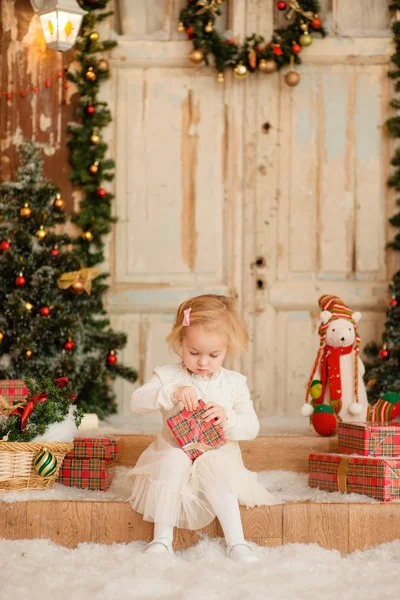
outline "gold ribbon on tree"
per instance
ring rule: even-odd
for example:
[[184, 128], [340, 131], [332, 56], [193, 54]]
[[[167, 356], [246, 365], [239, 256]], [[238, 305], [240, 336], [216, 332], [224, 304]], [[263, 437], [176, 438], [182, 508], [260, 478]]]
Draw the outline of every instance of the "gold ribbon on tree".
[[82, 289], [89, 295], [91, 294], [92, 286], [92, 281], [102, 272], [97, 268], [93, 267], [91, 268], [83, 268], [78, 271], [68, 272], [61, 275], [57, 281], [58, 287], [63, 290], [65, 290], [76, 285], [78, 282], [82, 282]]
[[297, 0], [291, 0], [289, 3], [289, 10], [286, 16], [286, 18], [290, 19], [293, 15], [295, 11], [296, 12], [300, 14], [307, 19], [311, 21], [314, 17], [314, 15], [312, 11], [303, 11]]
[[199, 7], [199, 9], [196, 13], [196, 15], [200, 15], [205, 13], [209, 11], [214, 18], [218, 17], [217, 16], [218, 6], [221, 3], [216, 1], [218, 0], [198, 0], [195, 7]]

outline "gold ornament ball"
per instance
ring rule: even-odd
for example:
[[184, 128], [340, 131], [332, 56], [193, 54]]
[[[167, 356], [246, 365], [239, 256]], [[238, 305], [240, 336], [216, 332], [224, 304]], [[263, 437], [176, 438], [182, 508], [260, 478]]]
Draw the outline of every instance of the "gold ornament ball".
[[65, 203], [63, 199], [62, 199], [60, 195], [57, 195], [57, 196], [54, 202], [54, 206], [59, 209], [64, 209]]
[[82, 234], [82, 238], [89, 242], [93, 240], [93, 235], [90, 231], [86, 231]]
[[21, 217], [28, 218], [30, 217], [32, 213], [32, 209], [30, 208], [28, 203], [25, 203], [23, 208], [21, 208], [20, 213]]
[[97, 78], [97, 76], [93, 69], [93, 67], [89, 67], [88, 71], [86, 72], [85, 77], [87, 81], [94, 82]]
[[220, 83], [224, 83], [224, 73], [220, 72], [219, 72], [217, 76], [217, 82]]
[[308, 26], [307, 24], [303, 22], [300, 26], [301, 29], [305, 32], [309, 31], [308, 30]]
[[214, 28], [212, 23], [210, 20], [205, 27], [205, 29], [204, 27], [205, 32], [209, 33], [213, 32]]
[[2, 342], [4, 338], [4, 335], [1, 331], [0, 333], [0, 344]]
[[37, 473], [44, 478], [49, 477], [54, 474], [57, 468], [57, 458], [50, 453], [47, 449], [48, 448], [44, 448], [35, 456], [34, 460], [33, 465]]
[[97, 131], [94, 131], [90, 139], [91, 143], [95, 144], [96, 145], [100, 143], [101, 139], [101, 138]]
[[185, 28], [183, 22], [179, 21], [181, 22], [178, 23], [177, 30], [179, 33], [183, 33], [185, 30]]
[[109, 69], [109, 64], [107, 60], [105, 59], [100, 59], [98, 63], [97, 68], [100, 72], [107, 72]]
[[189, 59], [192, 63], [196, 64], [200, 64], [202, 63], [204, 59], [204, 55], [202, 51], [197, 49], [194, 49], [189, 55]]
[[285, 80], [287, 84], [291, 87], [297, 86], [300, 81], [300, 76], [297, 72], [293, 71], [289, 71], [285, 76]]
[[91, 174], [97, 174], [99, 169], [98, 166], [98, 161], [97, 161], [89, 167], [89, 170]]
[[33, 306], [29, 301], [25, 303], [25, 309], [30, 312], [33, 308]]
[[26, 353], [26, 357], [29, 358], [31, 357], [33, 353], [32, 350], [27, 350]]
[[71, 287], [72, 290], [75, 295], [79, 295], [83, 293], [84, 291], [84, 289], [85, 283], [83, 279], [78, 279]]
[[312, 43], [312, 36], [306, 32], [299, 37], [299, 42], [302, 47], [307, 47], [311, 45]]
[[39, 240], [43, 240], [47, 234], [47, 233], [42, 225], [39, 230], [37, 230], [35, 234], [36, 236]]
[[237, 79], [245, 79], [248, 75], [248, 70], [246, 66], [241, 63], [239, 63], [234, 69], [234, 74]]
[[263, 72], [268, 73], [272, 73], [276, 71], [278, 67], [277, 68], [277, 63], [273, 60], [272, 59], [268, 60], [264, 59], [261, 59], [258, 66], [258, 69]]
[[89, 38], [92, 41], [98, 41], [100, 36], [98, 32], [94, 30], [90, 33]]

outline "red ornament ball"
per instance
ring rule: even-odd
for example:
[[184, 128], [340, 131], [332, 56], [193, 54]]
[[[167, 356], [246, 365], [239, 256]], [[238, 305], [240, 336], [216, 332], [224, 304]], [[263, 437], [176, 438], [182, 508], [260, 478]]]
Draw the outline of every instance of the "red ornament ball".
[[386, 349], [384, 348], [380, 350], [379, 354], [379, 358], [382, 360], [386, 360], [389, 356], [389, 351]]
[[276, 7], [277, 5], [277, 9], [281, 11], [285, 10], [287, 8], [287, 4], [286, 2], [282, 0], [283, 1], [278, 1]]
[[50, 308], [46, 306], [45, 306], [40, 309], [40, 314], [43, 316], [49, 316], [50, 312]]
[[311, 22], [311, 26], [315, 29], [319, 29], [321, 26], [321, 22], [319, 18], [314, 18]]
[[298, 43], [293, 43], [292, 48], [292, 52], [295, 54], [299, 54], [302, 49], [301, 45], [297, 44]]
[[53, 248], [51, 251], [51, 255], [54, 257], [56, 257], [60, 254], [60, 250], [57, 248]]
[[68, 351], [73, 351], [75, 346], [74, 342], [72, 340], [68, 340], [64, 345], [64, 349]]
[[26, 283], [26, 280], [24, 276], [21, 275], [16, 278], [15, 283], [18, 287], [24, 287]]
[[193, 35], [193, 27], [188, 27], [187, 30], [187, 35], [188, 39], [192, 39]]
[[6, 241], [2, 241], [0, 245], [0, 249], [4, 251], [10, 249], [11, 245], [10, 242]]
[[99, 188], [97, 191], [97, 195], [100, 197], [104, 198], [107, 195], [107, 191], [103, 188]]
[[283, 53], [283, 52], [282, 48], [278, 45], [273, 47], [273, 53], [276, 55], [282, 55]]
[[395, 298], [394, 298], [390, 300], [390, 305], [394, 307], [395, 306], [397, 306], [398, 302]]
[[114, 354], [110, 354], [107, 358], [107, 363], [110, 365], [115, 365], [118, 361], [118, 359], [116, 355]]
[[260, 45], [257, 46], [257, 51], [260, 52], [262, 52], [264, 50], [264, 46]]
[[333, 409], [327, 405], [323, 404], [316, 407], [312, 416], [312, 424], [316, 432], [320, 435], [324, 437], [330, 437], [336, 434], [338, 427], [338, 418]]
[[94, 106], [93, 105], [89, 105], [87, 108], [87, 114], [91, 115], [95, 114], [96, 110]]

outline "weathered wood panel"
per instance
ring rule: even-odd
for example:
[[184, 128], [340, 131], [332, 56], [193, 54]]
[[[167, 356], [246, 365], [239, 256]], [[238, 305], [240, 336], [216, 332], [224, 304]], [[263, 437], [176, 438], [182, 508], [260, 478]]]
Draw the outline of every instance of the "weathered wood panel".
[[388, 9], [388, 3], [377, 0], [347, 0], [336, 0], [334, 16], [335, 22], [335, 34], [348, 37], [357, 37], [382, 36], [389, 35], [390, 27], [390, 13]]

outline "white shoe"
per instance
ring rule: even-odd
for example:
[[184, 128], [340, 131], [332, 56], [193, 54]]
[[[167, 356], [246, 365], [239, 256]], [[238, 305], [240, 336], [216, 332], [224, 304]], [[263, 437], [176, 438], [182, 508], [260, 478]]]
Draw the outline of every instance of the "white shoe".
[[156, 539], [151, 542], [147, 545], [145, 549], [145, 553], [152, 553], [156, 554], [165, 553], [173, 553], [173, 549], [171, 543], [166, 541], [158, 540]]
[[241, 543], [235, 545], [230, 548], [229, 553], [229, 558], [236, 561], [241, 562], [250, 563], [254, 563], [259, 561], [259, 559], [254, 553], [250, 545], [245, 542]]

